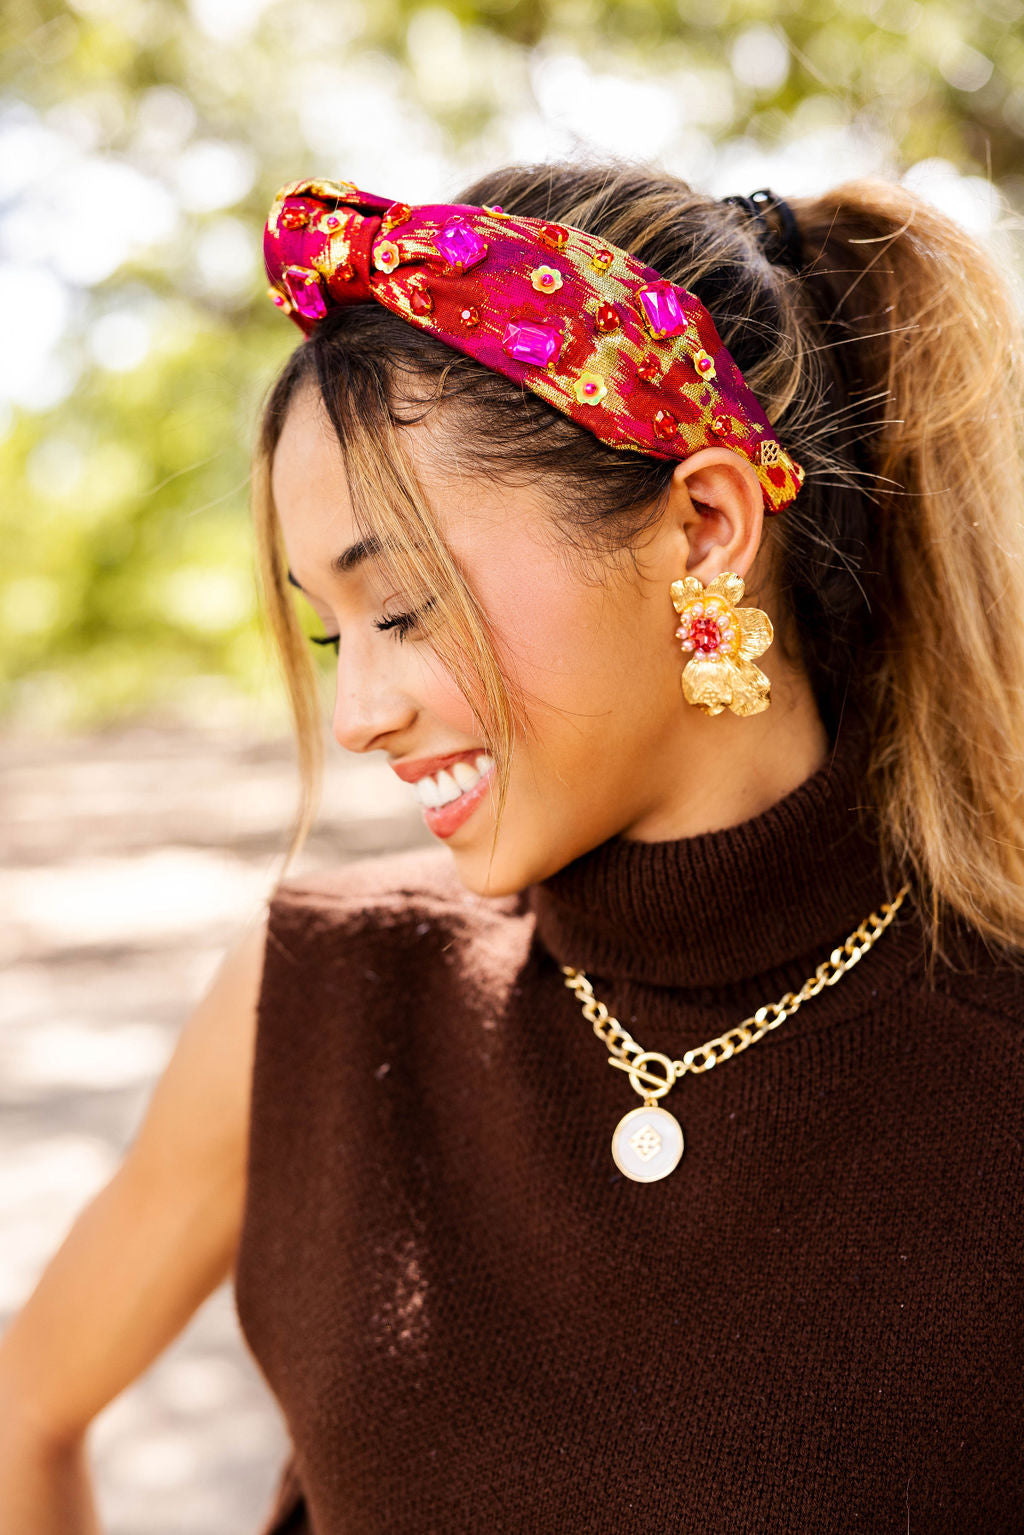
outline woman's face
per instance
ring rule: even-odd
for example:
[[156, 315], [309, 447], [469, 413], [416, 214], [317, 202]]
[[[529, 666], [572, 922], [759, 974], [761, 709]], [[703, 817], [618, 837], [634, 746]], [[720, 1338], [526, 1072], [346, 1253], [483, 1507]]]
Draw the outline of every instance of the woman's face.
[[[503, 487], [452, 467], [453, 454], [436, 454], [428, 421], [407, 430], [413, 457], [443, 536], [492, 625], [509, 677], [523, 692], [528, 724], [515, 745], [507, 799], [492, 860], [496, 819], [481, 723], [458, 683], [413, 626], [393, 623], [414, 607], [416, 598], [390, 587], [382, 566], [371, 556], [332, 571], [332, 560], [359, 543], [340, 450], [317, 396], [306, 388], [292, 404], [273, 461], [272, 486], [291, 573], [331, 634], [340, 634], [332, 731], [341, 746], [356, 753], [380, 750], [423, 802], [449, 801], [424, 810], [425, 821], [451, 851], [466, 887], [493, 896], [520, 890], [615, 834], [646, 840], [688, 834], [711, 804], [722, 746], [743, 726], [748, 751], [764, 718], [706, 717], [682, 700], [679, 677], [684, 663], [668, 588], [686, 573], [707, 581], [726, 568], [744, 574], [756, 551], [761, 529], [761, 496], [753, 470], [724, 449], [707, 449], [677, 467], [664, 516], [638, 552], [639, 574], [627, 556], [595, 556], [588, 567], [563, 543], [541, 490]], [[697, 507], [687, 481], [711, 499]]]

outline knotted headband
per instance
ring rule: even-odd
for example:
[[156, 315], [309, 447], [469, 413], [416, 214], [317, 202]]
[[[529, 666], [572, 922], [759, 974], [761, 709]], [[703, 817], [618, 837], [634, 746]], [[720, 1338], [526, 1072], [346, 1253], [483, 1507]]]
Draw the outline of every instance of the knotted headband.
[[360, 190], [348, 182], [301, 181], [284, 187], [273, 204], [265, 229], [264, 250], [273, 301], [309, 336], [331, 308], [374, 300], [403, 319], [529, 389], [613, 447], [633, 449], [662, 459], [684, 459], [704, 446], [725, 445], [748, 459], [758, 475], [767, 512], [777, 513], [793, 502], [805, 474], [778, 442], [768, 419], [721, 340], [708, 310], [692, 292], [665, 279], [622, 249], [577, 228], [504, 212], [499, 206], [398, 203]]

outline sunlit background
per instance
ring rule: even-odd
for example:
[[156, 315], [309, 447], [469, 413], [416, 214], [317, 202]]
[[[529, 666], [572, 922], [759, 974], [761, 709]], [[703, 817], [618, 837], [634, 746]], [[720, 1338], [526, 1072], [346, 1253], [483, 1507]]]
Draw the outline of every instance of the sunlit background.
[[[294, 778], [281, 691], [257, 617], [247, 507], [248, 454], [260, 398], [298, 335], [267, 301], [260, 257], [261, 223], [276, 188], [305, 174], [347, 179], [398, 201], [443, 201], [483, 170], [511, 160], [600, 155], [646, 159], [721, 196], [769, 185], [782, 194], [814, 192], [862, 171], [904, 179], [998, 249], [1008, 271], [1019, 272], [1024, 183], [1024, 0], [859, 0], [770, 6], [753, 0], [483, 0], [443, 5], [397, 0], [79, 0], [74, 4], [7, 2], [0, 101], [0, 700], [6, 808], [0, 949], [7, 973], [0, 1051], [6, 1109], [0, 1131], [0, 1314], [10, 1316], [82, 1202], [114, 1168], [186, 1015], [236, 928], [262, 901], [291, 810]], [[163, 1359], [96, 1423], [96, 1457], [107, 1528], [115, 1535], [255, 1532], [283, 1444], [280, 1425], [237, 1335], [225, 1286]], [[328, 862], [424, 840], [417, 813], [377, 766], [343, 762], [336, 749], [311, 862]]]
[[258, 233], [276, 187], [307, 172], [342, 178], [409, 202], [443, 199], [485, 168], [512, 159], [601, 152], [649, 158], [722, 196], [770, 183], [782, 192], [810, 192], [863, 169], [904, 176], [979, 231], [1024, 202], [1024, 4], [1019, 0], [857, 0], [775, 8], [745, 0], [568, 0], [564, 3], [418, 5], [397, 0], [192, 0], [79, 0], [75, 7], [13, 1], [18, 33], [5, 48], [8, 76], [0, 109], [0, 417], [4, 560], [0, 593], [4, 709], [9, 719], [47, 728], [104, 721], [140, 709], [191, 718], [238, 708], [241, 694], [274, 711], [256, 631], [245, 504], [248, 449], [255, 408], [273, 371], [297, 337], [265, 300]]

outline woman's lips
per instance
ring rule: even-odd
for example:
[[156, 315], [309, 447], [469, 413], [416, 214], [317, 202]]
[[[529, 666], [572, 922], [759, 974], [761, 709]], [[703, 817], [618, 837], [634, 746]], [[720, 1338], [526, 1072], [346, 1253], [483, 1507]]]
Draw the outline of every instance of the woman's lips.
[[407, 783], [414, 783], [423, 777], [451, 767], [456, 762], [462, 760], [472, 761], [477, 757], [485, 754], [482, 747], [475, 747], [456, 752], [391, 764], [392, 769], [401, 780]]
[[456, 752], [392, 763], [392, 768], [400, 778], [413, 786], [423, 811], [424, 821], [430, 831], [443, 838], [451, 836], [472, 814], [481, 802], [493, 777], [495, 762], [483, 748], [477, 747]]
[[431, 832], [442, 838], [448, 838], [472, 815], [486, 794], [494, 772], [493, 766], [478, 781], [472, 788], [462, 793], [457, 799], [437, 808], [423, 808], [424, 821]]

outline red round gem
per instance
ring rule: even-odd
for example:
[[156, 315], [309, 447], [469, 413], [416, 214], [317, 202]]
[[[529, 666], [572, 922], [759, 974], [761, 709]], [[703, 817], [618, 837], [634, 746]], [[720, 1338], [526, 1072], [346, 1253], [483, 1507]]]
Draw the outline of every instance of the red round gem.
[[712, 419], [711, 426], [712, 431], [719, 435], [727, 435], [731, 429], [731, 421], [729, 417], [719, 414]]
[[661, 376], [661, 366], [657, 359], [651, 354], [647, 354], [640, 362], [637, 367], [637, 371], [640, 378], [648, 382], [657, 381]]
[[677, 433], [679, 424], [678, 419], [669, 411], [662, 409], [654, 416], [653, 427], [656, 434], [663, 439], [670, 439]]
[[605, 332], [610, 332], [620, 327], [620, 320], [617, 310], [613, 304], [605, 302], [598, 305], [595, 314], [595, 322], [598, 330]]
[[282, 209], [279, 216], [279, 223], [286, 229], [295, 230], [303, 228], [308, 223], [310, 215], [310, 209], [297, 204], [286, 204]]
[[324, 230], [334, 231], [341, 227], [341, 219], [337, 214], [331, 213], [324, 217], [322, 222]]
[[418, 314], [427, 314], [433, 311], [434, 305], [432, 295], [427, 288], [416, 287], [412, 289], [410, 296], [410, 304], [413, 311]]
[[346, 261], [334, 269], [333, 277], [345, 282], [350, 282], [354, 280], [356, 274], [354, 268], [350, 262]]
[[463, 324], [470, 328], [475, 327], [479, 321], [479, 311], [474, 307], [470, 306], [462, 310], [460, 314], [460, 318]]
[[714, 651], [720, 647], [721, 641], [721, 636], [718, 623], [714, 618], [700, 617], [693, 620], [690, 627], [690, 636], [697, 650]]

